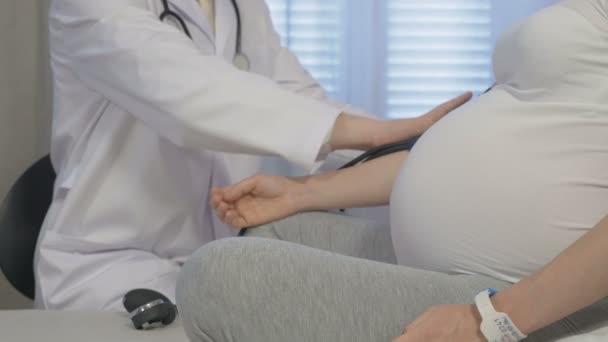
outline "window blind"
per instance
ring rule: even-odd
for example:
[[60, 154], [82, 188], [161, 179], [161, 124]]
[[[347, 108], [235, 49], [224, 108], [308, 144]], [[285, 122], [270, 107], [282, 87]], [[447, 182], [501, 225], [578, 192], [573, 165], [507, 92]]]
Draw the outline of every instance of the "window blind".
[[393, 118], [417, 116], [427, 111], [438, 104], [466, 90], [477, 91], [485, 90], [490, 84], [492, 78], [491, 69], [491, 32], [491, 0], [387, 0], [387, 6], [386, 101], [386, 115]]
[[467, 90], [478, 92], [486, 89], [492, 81], [491, 61], [492, 45], [492, 0], [267, 0], [277, 30], [282, 37], [283, 45], [291, 49], [311, 73], [328, 91], [329, 95], [345, 102], [357, 104], [377, 115], [395, 118], [420, 115], [440, 103]]
[[282, 37], [282, 43], [297, 55], [302, 64], [321, 84], [327, 91], [329, 96], [338, 97], [345, 87], [341, 65], [345, 58], [342, 47], [344, 39], [344, 21], [343, 8], [346, 0], [267, 0], [276, 29]]

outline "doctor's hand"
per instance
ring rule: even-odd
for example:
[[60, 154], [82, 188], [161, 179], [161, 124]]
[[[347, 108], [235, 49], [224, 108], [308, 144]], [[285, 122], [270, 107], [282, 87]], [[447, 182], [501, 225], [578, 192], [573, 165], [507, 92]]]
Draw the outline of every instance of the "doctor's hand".
[[264, 175], [258, 175], [245, 180], [239, 183], [222, 188], [212, 188], [212, 205], [218, 217], [225, 223], [235, 228], [241, 228], [250, 227], [272, 222], [295, 214], [303, 209], [299, 200], [303, 191], [303, 187], [298, 179]]
[[332, 131], [328, 144], [332, 151], [345, 149], [366, 150], [387, 144], [403, 141], [421, 135], [442, 118], [453, 110], [459, 107], [471, 99], [472, 93], [468, 92], [438, 106], [429, 112], [421, 116], [414, 118], [381, 121], [377, 119], [351, 115], [347, 113], [341, 114], [337, 119]]
[[380, 127], [372, 143], [372, 147], [376, 147], [391, 143], [402, 141], [421, 135], [425, 132], [437, 122], [452, 111], [463, 105], [472, 98], [472, 93], [468, 92], [439, 105], [432, 110], [425, 114], [415, 118], [411, 118], [385, 121], [381, 122]]
[[431, 308], [406, 327], [403, 335], [395, 339], [393, 342], [443, 342], [447, 341], [456, 342], [485, 342], [486, 340], [481, 334], [480, 327], [481, 323], [481, 319], [474, 305], [444, 305]]

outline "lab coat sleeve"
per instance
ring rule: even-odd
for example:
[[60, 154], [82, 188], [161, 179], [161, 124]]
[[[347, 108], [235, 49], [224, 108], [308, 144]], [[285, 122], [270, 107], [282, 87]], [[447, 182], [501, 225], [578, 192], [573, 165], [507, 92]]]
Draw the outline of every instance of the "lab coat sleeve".
[[[277, 83], [282, 87], [298, 94], [316, 99], [324, 102], [338, 109], [342, 112], [363, 117], [378, 117], [362, 109], [349, 105], [340, 102], [327, 96], [326, 92], [320, 84], [302, 65], [297, 57], [287, 48], [281, 46], [280, 39], [277, 33], [271, 27], [273, 39], [271, 43], [276, 55], [274, 78]], [[347, 163], [361, 154], [361, 151], [349, 150], [342, 150], [333, 152], [326, 156], [324, 161], [315, 165], [314, 173], [334, 171]]]
[[52, 51], [55, 63], [61, 63], [71, 69], [86, 85], [127, 110], [161, 135], [183, 148], [196, 151], [211, 150], [223, 152], [281, 156], [306, 168], [312, 167], [327, 134], [332, 128], [340, 109], [317, 100], [305, 97], [281, 88], [271, 79], [251, 73], [242, 72], [220, 58], [203, 54], [187, 36], [172, 26], [162, 23], [147, 7], [146, 0], [55, 0], [51, 8], [51, 25]]
[[[277, 84], [283, 88], [295, 93], [322, 101], [338, 109], [342, 112], [359, 116], [377, 118], [377, 116], [355, 106], [348, 105], [329, 97], [321, 85], [306, 69], [301, 63], [297, 56], [288, 48], [282, 46], [280, 36], [274, 28], [268, 7], [264, 5], [268, 25], [266, 29], [270, 44], [275, 60], [273, 78]], [[349, 150], [342, 150], [333, 152], [326, 156], [324, 161], [316, 164], [313, 172], [328, 172], [333, 171], [347, 163], [361, 154], [361, 151]]]

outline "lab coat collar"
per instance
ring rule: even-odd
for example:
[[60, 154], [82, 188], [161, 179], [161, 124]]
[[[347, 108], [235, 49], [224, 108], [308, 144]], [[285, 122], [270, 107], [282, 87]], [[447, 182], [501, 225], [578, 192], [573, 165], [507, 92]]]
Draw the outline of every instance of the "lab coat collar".
[[[170, 4], [177, 13], [185, 20], [190, 22], [199, 28], [209, 40], [213, 45], [215, 42], [215, 38], [210, 23], [208, 19], [200, 7], [198, 1], [194, 0], [170, 0]], [[224, 1], [215, 1], [219, 3]]]

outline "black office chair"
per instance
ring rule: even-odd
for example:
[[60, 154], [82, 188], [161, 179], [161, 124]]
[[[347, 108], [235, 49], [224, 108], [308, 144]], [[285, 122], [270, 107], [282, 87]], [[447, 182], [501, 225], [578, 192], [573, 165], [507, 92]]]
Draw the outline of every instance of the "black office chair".
[[51, 164], [49, 156], [46, 156], [30, 167], [17, 181], [12, 187], [0, 206], [0, 269], [9, 281], [17, 290], [30, 299], [34, 299], [35, 291], [35, 286], [33, 260], [38, 236], [44, 219], [52, 200], [53, 188], [56, 175]]

